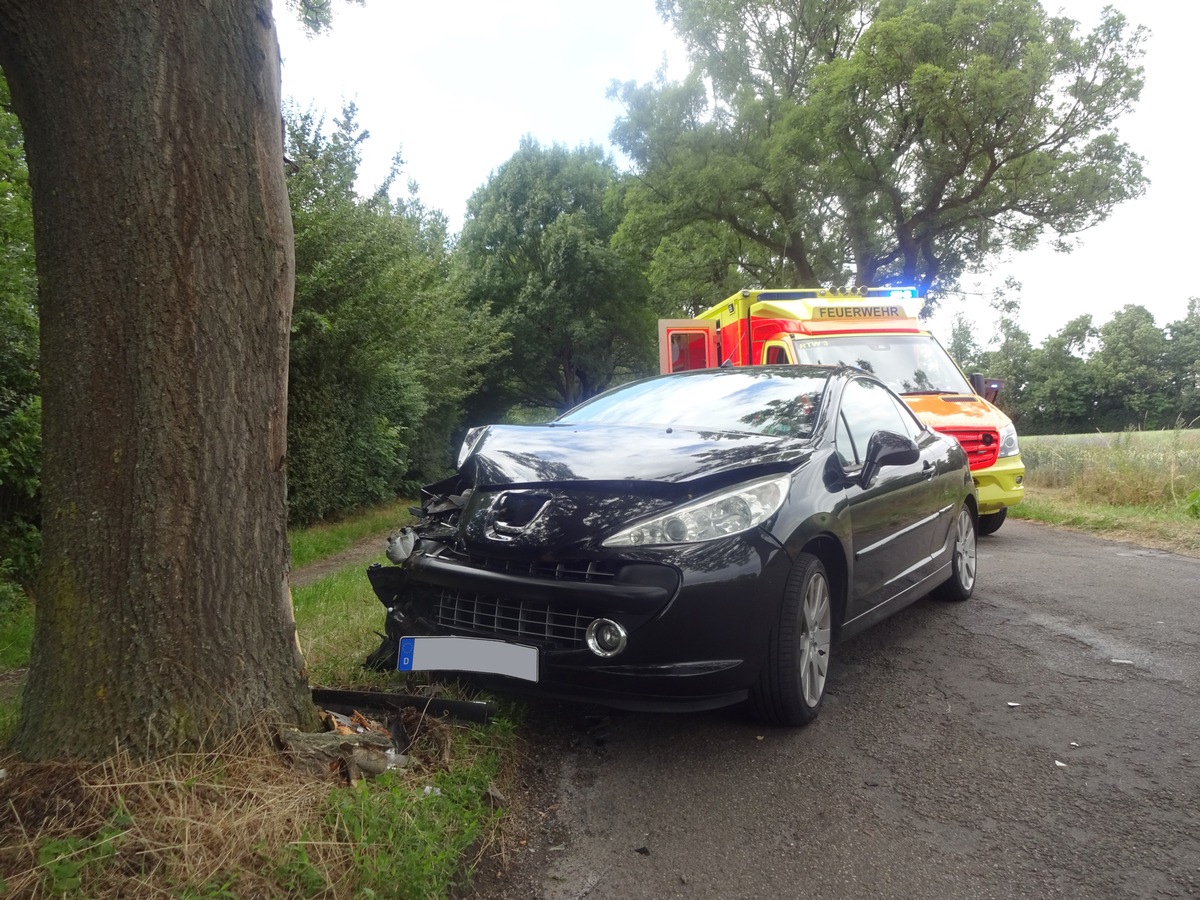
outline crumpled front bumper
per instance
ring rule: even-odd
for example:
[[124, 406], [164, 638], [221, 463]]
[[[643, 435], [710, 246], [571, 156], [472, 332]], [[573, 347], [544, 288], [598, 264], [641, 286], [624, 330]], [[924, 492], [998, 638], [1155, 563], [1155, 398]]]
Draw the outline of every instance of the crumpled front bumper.
[[[377, 595], [388, 611], [388, 636], [397, 643], [405, 636], [444, 635], [484, 638], [536, 647], [540, 658], [537, 683], [501, 676], [480, 676], [484, 683], [500, 692], [531, 693], [636, 709], [720, 707], [744, 699], [764, 663], [769, 631], [777, 616], [791, 561], [767, 535], [757, 531], [720, 541], [667, 551], [591, 560], [524, 560], [474, 557], [442, 545], [425, 546], [403, 566], [373, 566], [367, 573]], [[602, 658], [587, 648], [585, 636], [588, 624], [601, 617], [619, 623], [629, 636], [626, 648], [616, 656]]]

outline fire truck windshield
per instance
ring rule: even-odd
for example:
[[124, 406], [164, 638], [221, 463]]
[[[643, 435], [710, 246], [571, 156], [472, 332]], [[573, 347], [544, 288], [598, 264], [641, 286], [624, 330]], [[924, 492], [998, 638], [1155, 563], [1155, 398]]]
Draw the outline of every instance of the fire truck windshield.
[[797, 338], [793, 340], [797, 363], [855, 366], [874, 375], [898, 393], [939, 393], [972, 394], [972, 388], [945, 351], [932, 336], [924, 334], [844, 334], [814, 338]]

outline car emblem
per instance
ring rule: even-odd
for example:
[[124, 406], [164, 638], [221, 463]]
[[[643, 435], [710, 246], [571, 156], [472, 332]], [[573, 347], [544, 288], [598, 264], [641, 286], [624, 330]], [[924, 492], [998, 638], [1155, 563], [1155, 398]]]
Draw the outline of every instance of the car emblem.
[[511, 541], [530, 528], [550, 504], [551, 499], [547, 494], [515, 491], [506, 491], [497, 495], [490, 505], [486, 515], [486, 534], [488, 538], [501, 541]]

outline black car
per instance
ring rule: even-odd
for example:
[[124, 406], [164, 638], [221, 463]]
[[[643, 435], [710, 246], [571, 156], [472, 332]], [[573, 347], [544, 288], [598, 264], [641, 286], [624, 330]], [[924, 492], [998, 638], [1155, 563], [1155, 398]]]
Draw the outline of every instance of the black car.
[[475, 673], [497, 691], [526, 691], [632, 709], [711, 708], [750, 699], [766, 720], [795, 726], [812, 720], [821, 706], [833, 645], [932, 591], [946, 599], [964, 601], [973, 591], [976, 571], [976, 496], [966, 457], [958, 443], [924, 426], [889, 388], [861, 370], [846, 367], [782, 366], [695, 371], [632, 382], [598, 396], [545, 425], [488, 425], [467, 433], [454, 477], [425, 489], [419, 525], [393, 539], [388, 551], [396, 566], [372, 566], [367, 575], [387, 610], [385, 642], [369, 662], [402, 669]]

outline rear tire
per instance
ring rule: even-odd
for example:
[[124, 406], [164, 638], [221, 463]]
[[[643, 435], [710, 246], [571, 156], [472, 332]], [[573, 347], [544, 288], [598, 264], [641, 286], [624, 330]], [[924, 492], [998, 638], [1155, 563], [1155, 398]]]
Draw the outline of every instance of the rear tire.
[[816, 718], [824, 699], [831, 653], [833, 597], [826, 570], [818, 557], [801, 553], [789, 576], [778, 622], [769, 635], [768, 660], [751, 694], [758, 714], [772, 724], [791, 726], [806, 725]]
[[978, 522], [978, 535], [985, 536], [993, 534], [999, 529], [1006, 519], [1007, 513], [1007, 508], [1003, 508], [997, 513], [981, 515]]
[[939, 599], [954, 602], [964, 602], [972, 596], [976, 578], [977, 555], [975, 518], [970, 508], [964, 505], [960, 510], [956, 521], [951, 561], [951, 575], [948, 581], [934, 589], [934, 595]]

